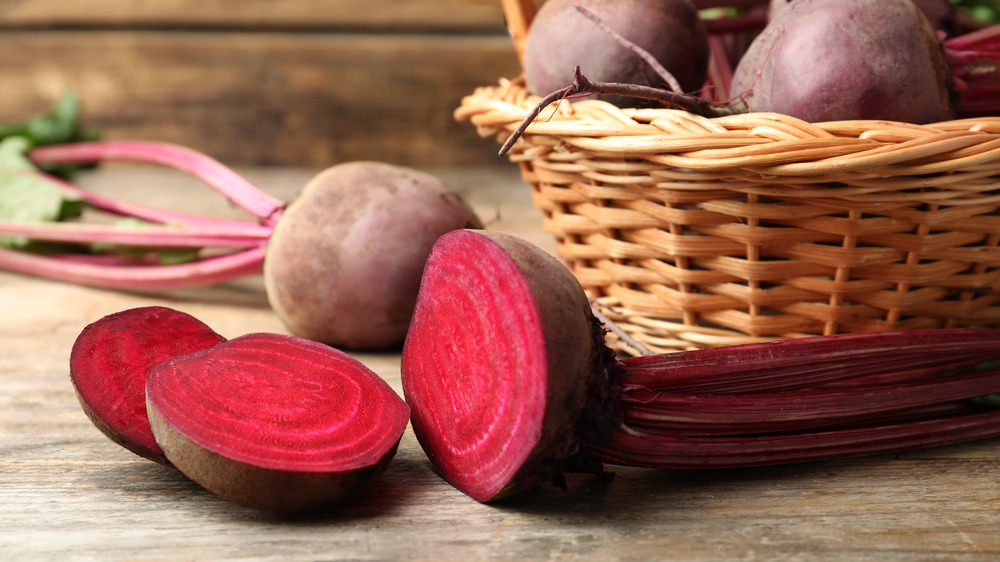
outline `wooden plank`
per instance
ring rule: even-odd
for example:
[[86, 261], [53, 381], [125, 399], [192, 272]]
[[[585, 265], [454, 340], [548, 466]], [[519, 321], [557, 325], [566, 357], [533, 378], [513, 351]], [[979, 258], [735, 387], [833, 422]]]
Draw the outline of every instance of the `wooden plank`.
[[387, 34], [142, 32], [138, 31], [8, 31], [0, 34], [0, 80], [6, 93], [0, 97], [0, 122], [10, 122], [44, 109], [66, 89], [78, 91], [85, 103], [85, 121], [101, 129], [107, 138], [134, 138], [175, 142], [201, 149], [228, 163], [238, 165], [326, 165], [344, 160], [373, 159], [404, 164], [437, 165], [496, 163], [496, 143], [478, 138], [469, 124], [455, 122], [451, 113], [476, 86], [495, 83], [500, 77], [516, 75], [520, 70], [511, 42], [505, 35], [480, 36], [407, 34]]
[[124, 27], [247, 28], [283, 28], [316, 29], [327, 28], [459, 30], [504, 30], [503, 17], [499, 0], [256, 0], [166, 0], [146, 1], [124, 0], [33, 0], [29, 2], [5, 2], [0, 13], [0, 27], [12, 28], [65, 26], [82, 27], [120, 26]]

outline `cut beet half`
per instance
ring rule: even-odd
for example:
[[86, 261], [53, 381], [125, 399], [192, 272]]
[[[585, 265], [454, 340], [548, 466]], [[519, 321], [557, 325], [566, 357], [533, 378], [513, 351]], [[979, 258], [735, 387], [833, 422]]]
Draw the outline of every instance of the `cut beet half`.
[[154, 439], [147, 416], [145, 393], [147, 372], [156, 364], [170, 358], [210, 348], [226, 340], [202, 322], [186, 313], [160, 306], [152, 306], [126, 310], [109, 315], [85, 327], [74, 343], [70, 358], [70, 377], [81, 405], [90, 420], [111, 439], [137, 455], [166, 465], [170, 464]]
[[[518, 239], [498, 232], [455, 231], [440, 238], [428, 259], [416, 309], [402, 353], [403, 392], [411, 408], [414, 432], [426, 453], [447, 480], [477, 501], [490, 501], [513, 495], [547, 479], [559, 478], [569, 458], [582, 452], [595, 437], [590, 434], [609, 414], [598, 408], [612, 402], [606, 395], [594, 397], [595, 392], [610, 388], [607, 371], [594, 355], [604, 353], [603, 330], [590, 321], [589, 304], [583, 290], [561, 264]], [[600, 406], [594, 411], [587, 408], [591, 403]]]
[[372, 371], [347, 354], [318, 342], [279, 334], [254, 333], [235, 338], [210, 349], [166, 361], [151, 369], [147, 382], [147, 408], [154, 435], [170, 461], [186, 475], [216, 495], [245, 506], [282, 514], [299, 514], [322, 510], [358, 497], [382, 473], [394, 455], [408, 421], [409, 410], [397, 393]]

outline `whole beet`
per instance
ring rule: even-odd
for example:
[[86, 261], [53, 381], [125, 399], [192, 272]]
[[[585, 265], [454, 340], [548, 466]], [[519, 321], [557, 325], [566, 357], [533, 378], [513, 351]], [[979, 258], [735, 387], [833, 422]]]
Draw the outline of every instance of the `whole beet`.
[[[705, 81], [709, 56], [707, 34], [697, 10], [689, 0], [548, 0], [539, 9], [528, 31], [525, 47], [524, 70], [527, 86], [532, 93], [543, 96], [573, 83], [575, 67], [580, 66], [583, 73], [592, 81], [617, 82], [662, 87], [664, 83], [648, 64], [577, 10], [577, 5], [587, 9], [612, 29], [656, 58], [677, 80], [686, 93], [701, 89]], [[604, 97], [607, 101], [619, 102], [616, 98]]]
[[795, 0], [782, 9], [754, 41], [736, 69], [730, 93], [731, 97], [741, 97], [751, 111], [777, 112], [812, 122], [871, 119], [923, 123], [942, 121], [953, 117], [952, 97], [949, 72], [940, 43], [932, 27], [912, 0]]
[[[942, 31], [947, 35], [953, 35], [959, 31], [956, 6], [948, 0], [911, 0], [924, 14], [934, 29]], [[769, 19], [774, 19], [779, 11], [786, 7], [793, 0], [770, 0]]]
[[409, 325], [426, 256], [438, 237], [454, 229], [482, 226], [472, 209], [433, 175], [405, 167], [376, 162], [363, 161], [338, 164], [318, 174], [286, 209], [272, 236], [264, 263], [264, 282], [269, 303], [292, 334], [345, 349], [377, 349], [401, 344]]

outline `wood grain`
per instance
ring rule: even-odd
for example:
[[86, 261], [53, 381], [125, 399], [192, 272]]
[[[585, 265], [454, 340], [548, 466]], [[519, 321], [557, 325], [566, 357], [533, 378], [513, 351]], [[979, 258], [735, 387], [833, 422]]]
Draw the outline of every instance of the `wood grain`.
[[[356, 505], [320, 518], [288, 521], [244, 509], [210, 495], [177, 472], [143, 460], [118, 447], [92, 426], [78, 405], [68, 378], [68, 351], [81, 328], [103, 315], [130, 307], [163, 304], [194, 314], [230, 338], [250, 331], [283, 331], [268, 308], [258, 278], [206, 289], [147, 295], [95, 290], [0, 272], [0, 552], [5, 560], [494, 560], [591, 560], [784, 561], [913, 560], [990, 561], [1000, 558], [1000, 441], [994, 440], [897, 455], [751, 470], [680, 471], [615, 468], [615, 478], [571, 476], [567, 492], [549, 486], [510, 502], [482, 506], [456, 491], [436, 475], [408, 429], [397, 456], [379, 485]], [[554, 251], [515, 168], [432, 170], [465, 195], [493, 229], [515, 233]], [[228, 216], [239, 214], [211, 191], [176, 174], [140, 167], [105, 167], [81, 180], [87, 187], [129, 199]], [[315, 169], [245, 170], [251, 180], [277, 196], [288, 199]], [[400, 392], [399, 355], [391, 353], [356, 355]]]
[[324, 28], [456, 30], [460, 31], [479, 30], [503, 30], [503, 17], [499, 0], [280, 0], [165, 0], [147, 1], [125, 0], [33, 0], [3, 2], [0, 12], [0, 27], [106, 27], [110, 26], [208, 28], [287, 28], [314, 29]]
[[519, 72], [511, 41], [505, 36], [473, 36], [292, 33], [213, 33], [114, 31], [7, 31], [0, 34], [0, 79], [6, 94], [0, 97], [0, 122], [16, 121], [48, 107], [62, 92], [71, 88], [84, 100], [84, 122], [101, 130], [106, 138], [131, 138], [176, 142], [203, 150], [231, 165], [272, 165], [325, 166], [342, 161], [367, 159], [426, 166], [464, 165], [499, 161], [493, 143], [478, 138], [468, 123], [458, 123], [451, 117], [461, 98], [476, 87]]

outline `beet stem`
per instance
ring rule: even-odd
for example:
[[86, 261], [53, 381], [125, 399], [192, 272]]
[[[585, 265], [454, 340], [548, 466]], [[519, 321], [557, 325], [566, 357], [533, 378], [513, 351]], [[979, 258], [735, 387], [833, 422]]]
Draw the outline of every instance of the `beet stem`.
[[173, 289], [221, 283], [250, 275], [261, 273], [264, 254], [264, 246], [258, 246], [228, 254], [203, 258], [177, 265], [122, 265], [88, 262], [60, 256], [47, 256], [0, 248], [0, 268], [35, 276], [73, 283], [113, 289], [138, 290]]
[[[856, 387], [744, 395], [728, 394], [694, 395], [648, 391], [634, 391], [626, 393], [623, 401], [626, 423], [641, 422], [646, 427], [662, 430], [689, 430], [695, 428], [710, 428], [725, 429], [730, 433], [759, 433], [782, 430], [792, 424], [798, 429], [814, 425], [832, 425], [843, 421], [862, 419], [873, 414], [910, 409], [971, 398], [1000, 392], [1000, 369], [987, 369], [968, 373], [872, 388]], [[946, 373], [949, 369], [943, 368], [937, 373]]]
[[690, 437], [671, 435], [658, 435], [623, 426], [613, 436], [609, 442], [596, 450], [595, 456], [598, 460], [614, 464], [654, 468], [730, 468], [828, 460], [857, 456], [892, 453], [913, 449], [932, 447], [1000, 436], [1000, 411], [898, 424], [821, 432], [739, 437]]
[[132, 162], [164, 165], [195, 176], [215, 189], [266, 225], [274, 225], [284, 206], [284, 202], [263, 192], [244, 178], [216, 160], [192, 149], [166, 143], [126, 140], [122, 141], [95, 141], [36, 147], [29, 154], [30, 159], [37, 164], [76, 163], [107, 161]]
[[0, 221], [0, 235], [23, 236], [39, 241], [77, 243], [103, 243], [120, 245], [161, 248], [199, 248], [207, 246], [241, 248], [256, 246], [265, 243], [271, 234], [270, 228], [247, 223], [240, 225], [159, 226], [155, 225], [129, 227], [110, 225], [48, 222]]
[[906, 450], [1000, 435], [1000, 413], [967, 415], [973, 409], [971, 399], [1000, 393], [1000, 330], [961, 328], [831, 335], [624, 359], [619, 364], [624, 373], [619, 402], [623, 423], [609, 441], [598, 448], [596, 459], [612, 463], [665, 468], [732, 467], [820, 460]]
[[734, 112], [728, 107], [715, 104], [691, 94], [675, 92], [659, 88], [626, 83], [592, 81], [584, 76], [579, 66], [574, 69], [574, 83], [551, 93], [544, 97], [521, 122], [503, 144], [499, 152], [500, 157], [505, 155], [543, 110], [554, 102], [567, 98], [584, 95], [605, 94], [632, 97], [659, 101], [670, 107], [675, 107], [708, 117], [717, 117], [730, 115]]
[[957, 328], [931, 330], [841, 334], [705, 349], [654, 356], [628, 358], [620, 361], [625, 374], [623, 385], [678, 392], [740, 392], [788, 390], [809, 387], [867, 375], [911, 369], [995, 354], [1000, 347], [1000, 330]]
[[943, 45], [947, 51], [995, 51], [1000, 50], [1000, 24], [996, 24], [984, 28], [951, 38], [944, 40]]
[[49, 175], [42, 172], [35, 172], [45, 175], [48, 180], [59, 183], [64, 190], [96, 209], [115, 215], [134, 218], [153, 223], [197, 225], [203, 224], [212, 225], [246, 225], [247, 221], [232, 220], [203, 216], [152, 208], [112, 199], [82, 188], [58, 177]]
[[262, 272], [264, 249], [284, 208], [283, 202], [261, 191], [234, 171], [214, 159], [189, 148], [165, 143], [126, 140], [85, 142], [43, 146], [34, 149], [27, 155], [36, 164], [84, 163], [110, 161], [145, 163], [166, 166], [199, 178], [255, 217], [257, 221], [223, 219], [155, 209], [117, 201], [88, 191], [63, 180], [58, 180], [62, 187], [96, 209], [153, 223], [147, 226], [105, 225], [59, 222], [32, 223], [0, 221], [0, 234], [23, 236], [35, 241], [126, 246], [155, 250], [173, 248], [200, 250], [205, 248], [236, 250], [204, 256], [182, 264], [167, 265], [144, 257], [83, 255], [74, 253], [47, 255], [0, 248], [0, 268], [62, 281], [106, 288], [132, 290], [172, 289], [219, 283]]
[[665, 83], [671, 92], [682, 93], [683, 89], [675, 77], [654, 57], [647, 51], [643, 49], [614, 30], [597, 15], [582, 6], [577, 5], [576, 10], [597, 25], [600, 29], [611, 37], [623, 47], [641, 58]]

